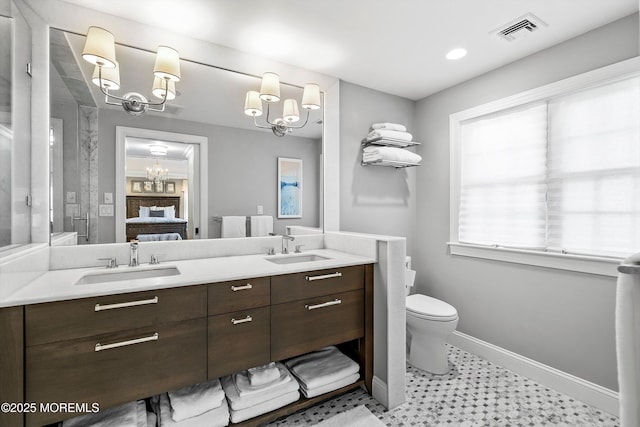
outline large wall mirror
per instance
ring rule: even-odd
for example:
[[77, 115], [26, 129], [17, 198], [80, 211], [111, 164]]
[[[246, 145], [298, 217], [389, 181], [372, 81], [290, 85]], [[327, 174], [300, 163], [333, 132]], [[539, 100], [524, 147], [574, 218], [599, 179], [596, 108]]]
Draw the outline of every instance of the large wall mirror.
[[12, 49], [13, 19], [0, 15], [0, 248], [9, 246], [12, 242], [11, 233], [11, 165], [13, 140], [12, 113]]
[[[182, 80], [176, 84], [176, 98], [168, 102], [163, 112], [148, 112], [141, 116], [131, 116], [120, 106], [107, 105], [98, 87], [91, 83], [93, 67], [81, 59], [85, 36], [54, 29], [50, 29], [51, 68], [50, 193], [52, 244], [82, 244], [122, 242], [141, 235], [153, 235], [150, 240], [165, 240], [221, 237], [225, 233], [222, 222], [232, 216], [246, 218], [246, 236], [258, 233], [251, 229], [251, 215], [273, 217], [273, 233], [283, 234], [288, 226], [302, 226], [322, 230], [322, 172], [323, 108], [311, 111], [307, 125], [280, 138], [269, 129], [258, 129], [243, 110], [246, 91], [259, 90], [260, 78], [206, 64], [181, 59]], [[116, 53], [120, 67], [120, 95], [134, 90], [151, 99], [155, 53], [117, 44]], [[293, 171], [301, 190], [298, 194], [301, 215], [282, 215], [278, 201], [281, 190], [290, 190], [282, 171], [283, 159], [295, 159], [301, 167]], [[302, 99], [302, 88], [281, 83], [282, 98]], [[282, 114], [282, 101], [272, 109], [272, 118]]]

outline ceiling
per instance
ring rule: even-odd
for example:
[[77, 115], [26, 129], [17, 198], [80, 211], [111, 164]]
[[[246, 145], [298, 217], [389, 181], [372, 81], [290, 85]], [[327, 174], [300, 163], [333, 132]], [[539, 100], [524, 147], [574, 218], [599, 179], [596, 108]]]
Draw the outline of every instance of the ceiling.
[[[339, 78], [357, 84], [410, 99], [417, 100], [638, 11], [638, 0], [482, 0], [347, 0], [296, 1], [292, 0], [179, 0], [65, 0], [71, 3], [206, 41]], [[491, 32], [527, 13], [532, 13], [546, 23], [546, 27], [516, 42], [506, 42]], [[445, 55], [450, 49], [464, 47], [469, 55], [457, 61], [445, 60]]]

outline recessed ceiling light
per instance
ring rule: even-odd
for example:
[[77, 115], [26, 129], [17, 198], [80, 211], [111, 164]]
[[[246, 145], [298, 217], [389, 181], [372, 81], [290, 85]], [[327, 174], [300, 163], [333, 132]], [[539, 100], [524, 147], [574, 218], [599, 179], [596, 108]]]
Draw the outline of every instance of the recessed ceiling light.
[[466, 56], [467, 52], [465, 49], [461, 48], [457, 48], [450, 51], [446, 54], [446, 58], [450, 60], [456, 60], [462, 58]]

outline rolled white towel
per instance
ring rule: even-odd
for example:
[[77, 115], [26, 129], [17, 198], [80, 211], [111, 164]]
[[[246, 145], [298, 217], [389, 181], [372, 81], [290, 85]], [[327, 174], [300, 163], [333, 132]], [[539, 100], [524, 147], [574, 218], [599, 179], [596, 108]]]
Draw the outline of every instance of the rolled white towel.
[[307, 389], [304, 384], [301, 384], [301, 390], [305, 397], [309, 398], [333, 391], [346, 386], [354, 383], [360, 378], [360, 374], [356, 373], [339, 380], [329, 383], [328, 384], [310, 389]]
[[401, 124], [391, 123], [375, 123], [371, 125], [371, 129], [373, 130], [384, 129], [393, 130], [402, 132], [406, 132], [407, 130], [405, 126]]
[[160, 411], [159, 416], [159, 427], [201, 427], [205, 426], [210, 427], [223, 427], [229, 425], [229, 409], [225, 399], [223, 400], [220, 406], [197, 416], [179, 422], [173, 421], [171, 413], [171, 405], [168, 397], [166, 393], [160, 395], [159, 407]]
[[233, 375], [231, 375], [221, 378], [221, 382], [231, 409], [234, 410], [239, 410], [254, 406], [271, 399], [298, 390], [299, 386], [298, 382], [294, 380], [290, 373], [289, 380], [274, 386], [265, 387], [262, 391], [258, 391], [244, 396], [240, 396]]
[[220, 406], [225, 396], [219, 379], [215, 379], [207, 382], [197, 384], [173, 391], [167, 392], [171, 407], [171, 415], [174, 421], [178, 422], [190, 418], [197, 416]]
[[268, 383], [256, 386], [252, 385], [250, 380], [248, 371], [241, 371], [232, 375], [235, 387], [240, 397], [244, 397], [263, 393], [272, 389], [276, 389], [286, 383], [291, 381], [295, 382], [286, 367], [281, 363], [274, 363], [274, 367], [277, 371], [277, 378]]
[[363, 149], [363, 161], [368, 162], [381, 160], [396, 161], [408, 163], [417, 163], [421, 162], [422, 158], [421, 156], [405, 149], [395, 147], [377, 146], [370, 146]]
[[243, 409], [230, 411], [230, 418], [233, 423], [239, 423], [246, 420], [280, 408], [298, 400], [300, 395], [298, 389], [290, 392], [273, 398], [255, 405]]
[[413, 137], [411, 133], [399, 131], [386, 129], [377, 129], [370, 132], [367, 137], [367, 140], [372, 140], [382, 138], [387, 138], [399, 140], [408, 142], [412, 141]]
[[303, 383], [306, 389], [313, 389], [345, 378], [359, 372], [360, 367], [357, 363], [347, 356], [334, 346], [329, 346], [314, 352], [310, 353], [288, 360], [286, 365], [300, 382]]
[[274, 361], [269, 363], [269, 364], [257, 367], [251, 368], [247, 370], [249, 381], [251, 386], [255, 387], [264, 386], [270, 383], [275, 381], [281, 377], [280, 372]]
[[136, 401], [132, 401], [119, 406], [106, 409], [102, 409], [96, 413], [87, 414], [63, 421], [62, 426], [65, 427], [138, 427], [138, 405]]

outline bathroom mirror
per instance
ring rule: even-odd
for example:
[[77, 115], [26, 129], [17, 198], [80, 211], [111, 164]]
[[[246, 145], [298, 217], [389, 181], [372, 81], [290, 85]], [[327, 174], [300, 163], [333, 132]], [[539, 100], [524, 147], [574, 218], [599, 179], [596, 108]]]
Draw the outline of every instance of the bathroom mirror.
[[11, 18], [0, 16], [0, 248], [12, 245], [11, 230], [11, 166], [13, 138], [12, 116], [12, 43], [13, 23]]
[[[121, 231], [125, 216], [134, 216], [124, 205], [129, 200], [156, 197], [160, 206], [162, 199], [178, 198], [177, 213], [189, 222], [186, 238], [220, 238], [221, 216], [248, 216], [261, 214], [274, 217], [273, 231], [282, 235], [288, 226], [305, 226], [321, 230], [323, 109], [312, 111], [307, 125], [283, 137], [277, 137], [268, 129], [258, 129], [243, 111], [246, 90], [259, 90], [260, 78], [217, 67], [181, 59], [182, 80], [176, 84], [177, 98], [167, 103], [164, 112], [150, 112], [138, 117], [130, 116], [119, 106], [106, 105], [98, 87], [90, 83], [93, 67], [80, 58], [85, 36], [54, 29], [50, 29], [51, 55], [51, 217], [52, 241], [65, 241], [65, 234], [76, 231], [78, 244], [125, 242]], [[121, 95], [130, 91], [140, 92], [150, 99], [155, 53], [117, 44], [116, 53], [120, 66]], [[278, 158], [302, 159], [302, 216], [298, 218], [278, 218]], [[189, 169], [189, 156], [202, 154], [202, 147], [190, 143], [190, 138], [205, 138], [206, 150], [203, 167], [206, 171], [200, 174]], [[282, 98], [302, 99], [302, 88], [281, 83]], [[119, 129], [138, 129], [142, 135], [130, 136], [123, 145], [117, 142]], [[156, 184], [146, 169], [168, 170], [161, 182]], [[168, 155], [151, 154], [151, 145], [161, 145], [168, 149]], [[116, 168], [118, 156], [124, 159], [125, 177]], [[282, 101], [272, 109], [272, 118], [282, 115]], [[184, 212], [185, 208], [203, 213], [199, 219]], [[76, 237], [72, 236], [66, 243], [76, 244]], [[205, 209], [194, 209], [201, 201]]]

